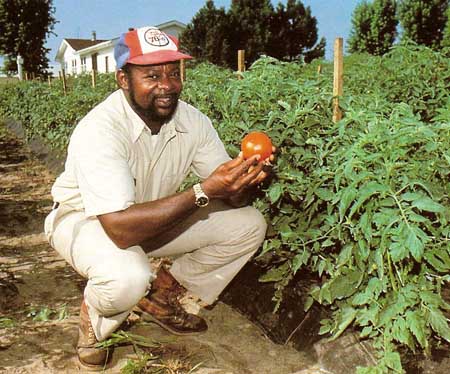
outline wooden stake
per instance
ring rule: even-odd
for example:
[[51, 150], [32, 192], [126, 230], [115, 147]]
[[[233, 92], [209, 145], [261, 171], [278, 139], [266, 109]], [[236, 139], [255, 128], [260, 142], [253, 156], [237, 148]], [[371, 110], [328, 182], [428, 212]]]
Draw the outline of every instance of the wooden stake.
[[64, 95], [67, 95], [67, 84], [66, 80], [65, 71], [63, 68], [61, 73], [62, 81]]
[[182, 59], [180, 61], [180, 77], [182, 82], [184, 82], [186, 79], [186, 74], [185, 61], [186, 60]]
[[[238, 50], [238, 72], [241, 73], [245, 71], [245, 50]], [[238, 78], [241, 79], [242, 79], [242, 75], [240, 74], [238, 74]]]
[[333, 122], [335, 123], [342, 119], [342, 112], [339, 106], [339, 99], [343, 94], [343, 38], [335, 38], [334, 49], [334, 71], [333, 94]]
[[50, 75], [48, 77], [48, 84], [51, 88], [52, 84], [52, 79]]
[[96, 87], [97, 81], [97, 73], [96, 69], [92, 69], [92, 73], [91, 71], [92, 77], [92, 86], [95, 90]]
[[29, 79], [29, 77], [28, 72], [25, 72], [25, 80], [28, 81]]
[[318, 65], [317, 72], [319, 74], [323, 73], [322, 72], [322, 65]]

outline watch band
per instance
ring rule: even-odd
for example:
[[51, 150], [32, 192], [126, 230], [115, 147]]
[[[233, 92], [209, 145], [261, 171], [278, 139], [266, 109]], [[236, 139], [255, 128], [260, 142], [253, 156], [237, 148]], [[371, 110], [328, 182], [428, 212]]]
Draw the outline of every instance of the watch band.
[[195, 196], [195, 204], [199, 207], [204, 207], [208, 205], [209, 203], [209, 199], [207, 195], [206, 195], [201, 187], [200, 183], [198, 183], [193, 186], [193, 188]]

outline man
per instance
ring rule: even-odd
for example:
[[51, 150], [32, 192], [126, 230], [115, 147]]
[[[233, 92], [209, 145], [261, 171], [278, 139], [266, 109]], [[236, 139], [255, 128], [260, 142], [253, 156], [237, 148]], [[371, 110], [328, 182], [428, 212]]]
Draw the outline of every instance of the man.
[[[190, 334], [206, 331], [207, 325], [203, 318], [186, 312], [179, 303], [179, 297], [188, 290], [206, 303], [212, 304], [226, 286], [259, 247], [265, 237], [266, 223], [257, 209], [245, 205], [253, 187], [261, 183], [267, 176], [257, 155], [245, 161], [241, 155], [231, 161], [209, 119], [193, 107], [179, 100], [182, 87], [178, 60], [192, 58], [179, 51], [176, 39], [151, 26], [123, 33], [115, 49], [115, 57], [117, 65], [116, 79], [120, 88], [86, 115], [76, 127], [70, 140], [64, 172], [56, 179], [52, 192], [55, 204], [45, 223], [45, 230], [50, 243], [87, 281], [81, 308], [77, 354], [82, 365], [95, 369], [105, 365], [110, 353], [95, 346], [114, 332], [136, 306], [142, 313], [142, 317], [153, 321], [175, 334]], [[148, 257], [174, 256], [170, 269], [162, 267], [153, 275]], [[203, 181], [181, 192], [176, 192], [191, 169]]]

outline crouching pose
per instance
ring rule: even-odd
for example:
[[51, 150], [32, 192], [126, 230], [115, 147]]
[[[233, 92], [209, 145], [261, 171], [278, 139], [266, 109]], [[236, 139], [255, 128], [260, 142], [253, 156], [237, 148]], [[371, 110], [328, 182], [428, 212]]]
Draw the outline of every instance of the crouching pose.
[[[234, 159], [230, 158], [209, 119], [198, 110], [179, 99], [182, 87], [178, 60], [192, 58], [179, 51], [176, 39], [151, 26], [124, 33], [115, 48], [117, 90], [89, 112], [76, 127], [71, 137], [64, 171], [56, 180], [52, 189], [54, 208], [45, 220], [45, 232], [51, 245], [87, 282], [81, 307], [77, 354], [82, 365], [95, 369], [104, 366], [111, 352], [96, 347], [97, 343], [109, 337], [127, 317], [132, 309], [139, 308], [143, 317], [156, 322], [174, 334], [191, 334], [205, 331], [208, 326], [202, 317], [188, 313], [180, 306], [179, 297], [188, 290], [206, 303], [211, 304], [259, 247], [265, 236], [266, 224], [261, 214], [247, 203], [253, 189], [268, 176], [257, 156], [244, 160], [241, 155]], [[172, 267], [152, 271], [148, 257], [173, 257]], [[195, 173], [202, 182], [179, 193], [179, 188], [190, 170]]]

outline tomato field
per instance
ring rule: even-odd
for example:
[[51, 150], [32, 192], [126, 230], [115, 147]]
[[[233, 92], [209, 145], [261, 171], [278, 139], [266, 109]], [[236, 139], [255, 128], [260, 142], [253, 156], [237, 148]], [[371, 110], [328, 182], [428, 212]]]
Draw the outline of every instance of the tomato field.
[[[340, 103], [345, 116], [335, 124], [332, 120], [332, 63], [317, 60], [308, 65], [280, 62], [269, 57], [261, 57], [238, 80], [235, 73], [209, 64], [189, 65], [182, 99], [197, 107], [211, 118], [230, 154], [234, 156], [239, 153], [241, 140], [249, 131], [263, 131], [269, 135], [278, 152], [272, 180], [259, 191], [255, 204], [265, 215], [270, 224], [266, 239], [257, 259], [268, 269], [260, 280], [275, 285], [274, 299], [281, 303], [282, 291], [300, 269], [316, 274], [322, 281], [320, 286], [312, 289], [305, 309], [318, 302], [332, 310], [332, 318], [322, 321], [321, 333], [337, 338], [349, 327], [359, 329], [362, 338], [371, 338], [380, 355], [378, 367], [361, 369], [360, 373], [402, 373], [401, 350], [430, 353], [433, 347], [450, 343], [450, 306], [442, 296], [449, 293], [450, 271], [450, 61], [446, 55], [413, 45], [400, 45], [384, 56], [352, 55], [345, 58], [344, 93]], [[66, 96], [56, 81], [51, 88], [45, 83], [33, 82], [9, 83], [2, 87], [0, 94], [0, 116], [13, 118], [24, 123], [28, 136], [41, 135], [55, 148], [64, 149], [75, 124], [97, 103], [116, 88], [112, 74], [100, 76], [96, 90], [91, 89], [89, 75], [69, 81], [69, 91]]]

